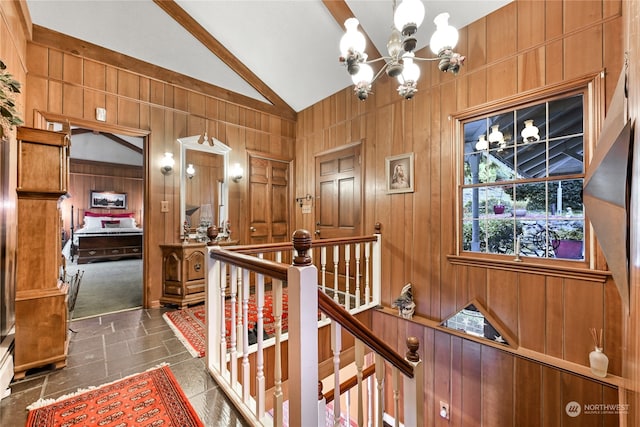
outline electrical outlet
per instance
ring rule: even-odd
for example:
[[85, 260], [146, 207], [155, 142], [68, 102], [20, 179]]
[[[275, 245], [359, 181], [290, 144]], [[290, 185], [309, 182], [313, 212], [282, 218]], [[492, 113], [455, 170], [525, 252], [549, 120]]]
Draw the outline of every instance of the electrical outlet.
[[161, 201], [161, 212], [169, 212], [169, 205], [168, 201]]
[[440, 401], [440, 417], [448, 420], [449, 418], [449, 407], [448, 403], [444, 402], [445, 401]]

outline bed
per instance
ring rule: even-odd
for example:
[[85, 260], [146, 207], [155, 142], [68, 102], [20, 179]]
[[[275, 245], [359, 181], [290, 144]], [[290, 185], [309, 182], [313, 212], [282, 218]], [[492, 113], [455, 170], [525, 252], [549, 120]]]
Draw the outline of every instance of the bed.
[[76, 230], [72, 229], [70, 238], [66, 243], [63, 249], [63, 255], [69, 260], [76, 258], [77, 264], [83, 264], [95, 261], [105, 261], [129, 258], [142, 258], [142, 250], [143, 230], [137, 226], [133, 213], [84, 212], [83, 227]]

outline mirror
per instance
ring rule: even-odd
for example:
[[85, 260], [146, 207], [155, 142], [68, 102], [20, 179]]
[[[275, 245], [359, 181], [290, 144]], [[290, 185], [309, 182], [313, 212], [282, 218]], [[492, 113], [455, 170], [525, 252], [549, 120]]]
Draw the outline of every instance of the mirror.
[[181, 168], [180, 190], [181, 234], [187, 234], [202, 241], [206, 241], [207, 228], [213, 225], [221, 231], [221, 236], [226, 234], [225, 225], [228, 219], [228, 159], [231, 148], [215, 138], [208, 139], [205, 133], [205, 137], [199, 135], [177, 139], [181, 146], [180, 160]]

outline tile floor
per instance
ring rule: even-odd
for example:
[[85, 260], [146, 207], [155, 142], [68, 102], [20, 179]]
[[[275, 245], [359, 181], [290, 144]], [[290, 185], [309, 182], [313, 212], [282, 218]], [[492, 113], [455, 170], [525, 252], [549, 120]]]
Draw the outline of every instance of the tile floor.
[[237, 427], [249, 426], [230, 403], [206, 371], [204, 359], [193, 358], [175, 336], [162, 317], [168, 309], [139, 309], [73, 321], [70, 325], [72, 329], [66, 369], [29, 372], [25, 379], [11, 384], [11, 395], [0, 401], [0, 426], [7, 427], [25, 426], [27, 415], [26, 406], [41, 398], [54, 398], [91, 386], [96, 386], [140, 372], [164, 362], [169, 363], [171, 369], [205, 426], [220, 427], [232, 426]]

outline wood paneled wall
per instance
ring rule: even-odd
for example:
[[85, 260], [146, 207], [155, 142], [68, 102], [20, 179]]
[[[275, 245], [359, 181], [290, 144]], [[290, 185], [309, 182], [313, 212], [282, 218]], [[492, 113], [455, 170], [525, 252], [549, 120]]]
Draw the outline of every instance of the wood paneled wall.
[[[231, 146], [230, 163], [240, 163], [247, 171], [247, 149], [289, 158], [294, 157], [295, 123], [291, 118], [284, 118], [206, 94], [106, 63], [107, 59], [117, 58], [126, 64], [128, 59], [97, 47], [88, 48], [87, 43], [52, 32], [51, 37], [47, 37], [46, 30], [38, 29], [38, 39], [27, 44], [28, 91], [25, 119], [27, 125], [43, 125], [38, 121], [39, 114], [67, 118], [72, 124], [79, 121], [89, 129], [94, 122], [97, 129], [105, 125], [95, 121], [95, 110], [99, 107], [107, 109], [107, 125], [120, 134], [140, 136], [148, 133], [145, 149], [145, 185], [144, 208], [145, 241], [144, 258], [145, 307], [157, 306], [161, 293], [161, 257], [160, 244], [177, 242], [180, 231], [180, 180], [182, 173], [178, 160], [171, 175], [165, 176], [160, 173], [160, 161], [166, 151], [173, 153], [176, 160], [180, 155], [178, 138], [206, 133]], [[229, 205], [230, 219], [233, 229], [241, 239], [245, 230], [247, 206], [245, 181], [230, 184]], [[169, 213], [161, 213], [161, 201], [169, 201]], [[78, 52], [92, 54], [91, 58], [79, 55]]]
[[[388, 307], [406, 282], [412, 282], [417, 305], [416, 314], [431, 321], [440, 321], [476, 298], [516, 336], [522, 349], [553, 365], [588, 367], [588, 355], [593, 346], [588, 327], [604, 328], [606, 340], [605, 351], [610, 357], [610, 373], [622, 376], [625, 345], [624, 311], [614, 284], [606, 275], [578, 277], [550, 271], [524, 271], [514, 268], [497, 269], [449, 262], [448, 256], [456, 252], [455, 230], [457, 153], [451, 115], [524, 92], [606, 71], [605, 92], [607, 106], [623, 63], [623, 22], [621, 1], [541, 1], [517, 0], [460, 30], [458, 50], [468, 58], [458, 77], [440, 72], [435, 65], [421, 64], [422, 75], [417, 95], [408, 102], [396, 95], [396, 82], [384, 77], [373, 85], [373, 93], [365, 103], [356, 99], [350, 87], [299, 113], [296, 164], [313, 164], [315, 154], [357, 141], [363, 141], [364, 199], [364, 230], [372, 231], [376, 222], [383, 224], [383, 302]], [[374, 315], [374, 326], [403, 353], [405, 342], [396, 340], [410, 333], [421, 339], [421, 353], [427, 370], [425, 385], [430, 425], [536, 425], [617, 425], [610, 418], [594, 415], [573, 420], [563, 411], [566, 402], [601, 403], [618, 400], [616, 389], [502, 351], [435, 331], [418, 323], [391, 320], [387, 314]], [[385, 157], [409, 152], [415, 153], [415, 193], [387, 195], [385, 189]], [[295, 173], [296, 194], [314, 194], [314, 170], [300, 167]], [[314, 229], [315, 217], [296, 210], [295, 228]], [[439, 399], [451, 403], [452, 419], [449, 424], [437, 416]], [[595, 269], [607, 270], [600, 252], [594, 253]]]

